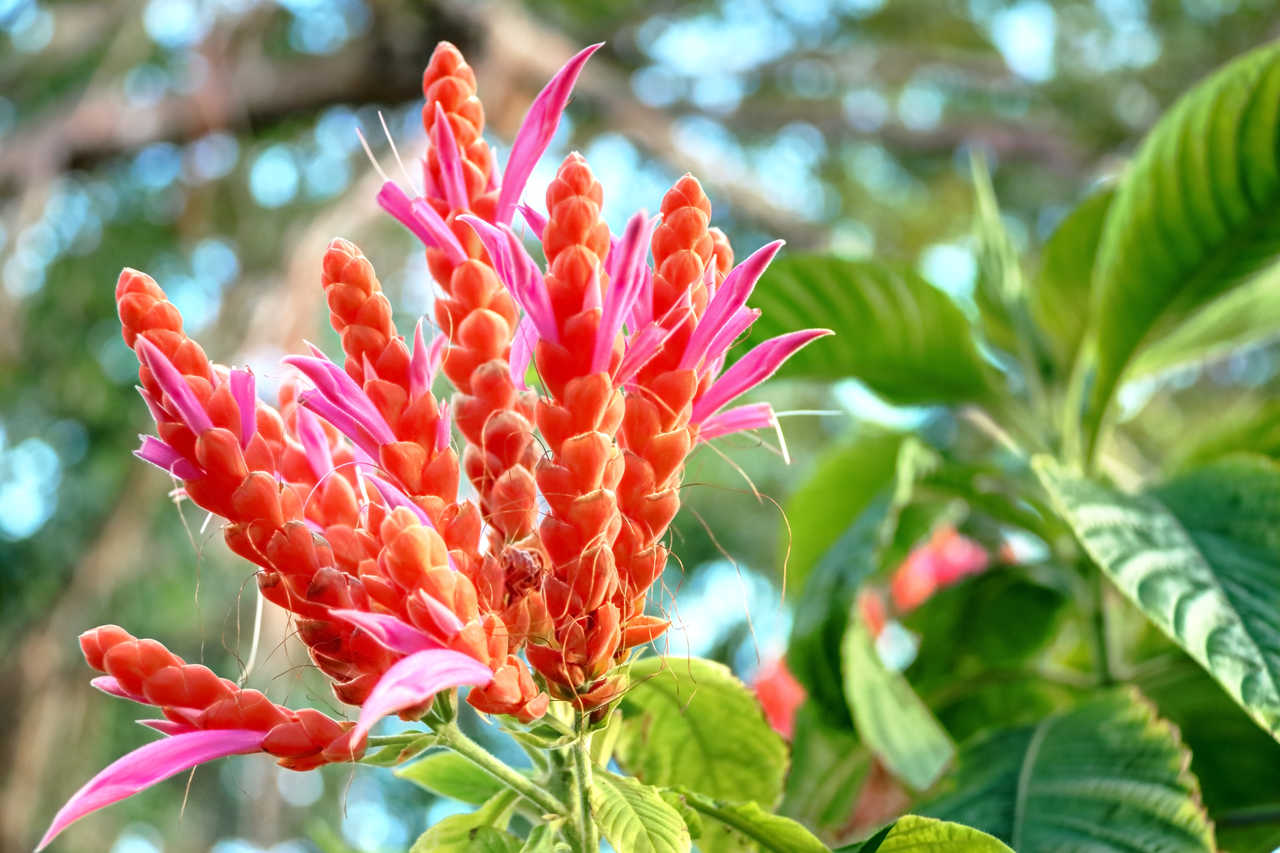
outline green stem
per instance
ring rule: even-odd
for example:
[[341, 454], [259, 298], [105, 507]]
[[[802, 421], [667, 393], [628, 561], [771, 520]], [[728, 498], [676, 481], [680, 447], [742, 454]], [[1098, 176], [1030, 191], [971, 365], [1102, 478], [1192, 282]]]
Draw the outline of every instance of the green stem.
[[441, 744], [463, 756], [539, 808], [544, 813], [566, 815], [568, 811], [565, 805], [536, 783], [507, 765], [464, 734], [456, 724], [450, 722], [436, 729]]
[[1114, 665], [1110, 643], [1110, 634], [1108, 620], [1107, 581], [1101, 569], [1093, 565], [1094, 605], [1091, 622], [1096, 662], [1100, 682], [1104, 687], [1116, 683]]
[[592, 785], [592, 763], [590, 755], [591, 736], [586, 715], [580, 713], [577, 718], [577, 728], [579, 732], [579, 739], [572, 745], [575, 771], [576, 800], [583, 853], [595, 853], [599, 850], [600, 842], [597, 828], [591, 812], [589, 798]]

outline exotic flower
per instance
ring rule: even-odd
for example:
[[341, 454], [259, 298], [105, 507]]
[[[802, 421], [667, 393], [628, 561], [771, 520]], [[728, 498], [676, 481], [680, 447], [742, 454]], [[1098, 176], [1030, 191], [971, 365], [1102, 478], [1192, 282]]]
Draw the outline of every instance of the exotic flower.
[[[481, 134], [484, 118], [471, 70], [453, 45], [440, 45], [424, 74], [426, 149], [421, 192], [386, 181], [378, 202], [422, 240], [440, 292], [433, 316], [442, 333], [429, 342], [421, 321], [409, 342], [399, 333], [372, 264], [350, 241], [333, 240], [322, 258], [320, 282], [345, 356], [339, 365], [314, 346], [283, 361], [296, 372], [273, 406], [258, 398], [253, 373], [214, 364], [183, 331], [182, 318], [154, 279], [130, 269], [120, 274], [116, 295], [125, 341], [138, 355], [140, 391], [157, 427], [136, 453], [174, 478], [188, 499], [223, 520], [228, 547], [255, 565], [260, 595], [293, 614], [299, 637], [340, 701], [359, 708], [354, 724], [283, 707], [111, 625], [84, 634], [82, 645], [102, 691], [157, 707], [164, 718], [146, 723], [166, 737], [129, 754], [94, 778], [59, 812], [42, 845], [79, 817], [201, 762], [232, 753], [265, 751], [293, 770], [362, 757], [370, 727], [387, 714], [422, 720], [442, 692], [470, 685], [466, 700], [478, 710], [526, 724], [544, 715], [553, 696], [597, 715], [625, 689], [629, 650], [660, 636], [669, 623], [644, 611], [649, 588], [666, 565], [665, 531], [676, 513], [685, 458], [699, 441], [777, 423], [767, 402], [729, 406], [824, 330], [804, 330], [763, 342], [726, 368], [729, 349], [760, 314], [746, 300], [780, 245], [771, 243], [734, 268], [728, 240], [709, 225], [711, 205], [692, 176], [683, 177], [663, 200], [659, 217], [636, 213], [616, 239], [600, 216], [604, 190], [580, 154], [567, 157], [546, 193], [546, 216], [520, 202], [525, 182], [552, 138], [574, 81], [598, 45], [577, 53], [533, 102], [501, 174]], [[517, 206], [538, 236], [546, 264], [538, 264], [511, 226]], [[431, 392], [438, 372], [457, 389], [448, 401]], [[476, 502], [458, 497], [463, 472], [477, 490]], [[537, 368], [538, 388], [525, 383], [530, 363]]]

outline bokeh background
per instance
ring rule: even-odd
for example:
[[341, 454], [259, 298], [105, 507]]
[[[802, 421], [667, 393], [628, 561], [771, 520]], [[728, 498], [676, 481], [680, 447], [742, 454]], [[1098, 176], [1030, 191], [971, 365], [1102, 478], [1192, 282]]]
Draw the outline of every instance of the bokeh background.
[[[91, 691], [74, 639], [82, 629], [113, 621], [285, 701], [338, 711], [270, 610], [258, 624], [250, 567], [226, 554], [215, 526], [168, 494], [169, 481], [128, 454], [148, 421], [133, 388], [136, 363], [120, 338], [111, 287], [121, 266], [137, 266], [159, 279], [215, 360], [253, 365], [262, 386], [279, 382], [278, 357], [310, 338], [335, 353], [318, 282], [320, 253], [333, 235], [355, 239], [373, 260], [407, 330], [433, 298], [422, 253], [413, 238], [375, 209], [377, 179], [355, 135], [361, 127], [385, 169], [395, 168], [378, 113], [407, 158], [421, 151], [420, 71], [437, 40], [454, 40], [475, 66], [500, 157], [533, 94], [576, 46], [603, 40], [530, 193], [534, 198], [565, 151], [581, 149], [606, 185], [606, 217], [617, 227], [634, 208], [656, 209], [663, 190], [686, 169], [701, 177], [740, 255], [779, 235], [793, 248], [904, 258], [965, 306], [973, 283], [971, 152], [986, 155], [1013, 239], [1032, 252], [1075, 201], [1120, 165], [1144, 130], [1181, 90], [1228, 58], [1280, 33], [1274, 0], [790, 0], [451, 2], [348, 0], [0, 0], [0, 649], [0, 850], [29, 850], [61, 801], [101, 766], [147, 739], [132, 708]], [[788, 467], [774, 446], [739, 437], [695, 455], [673, 540], [682, 562], [669, 571], [659, 602], [675, 619], [669, 650], [722, 658], [746, 678], [784, 647], [789, 620], [783, 582], [787, 535], [782, 505], [820, 449], [861, 423], [908, 424], [930, 413], [890, 408], [852, 381], [831, 387], [773, 386], [794, 460]], [[56, 849], [115, 853], [400, 850], [450, 807], [380, 769], [333, 767], [311, 774], [286, 773], [260, 757], [230, 758], [121, 804], [68, 831]], [[1165, 382], [1211, 396], [1215, 384], [1267, 385], [1276, 374], [1275, 352], [1264, 347]]]

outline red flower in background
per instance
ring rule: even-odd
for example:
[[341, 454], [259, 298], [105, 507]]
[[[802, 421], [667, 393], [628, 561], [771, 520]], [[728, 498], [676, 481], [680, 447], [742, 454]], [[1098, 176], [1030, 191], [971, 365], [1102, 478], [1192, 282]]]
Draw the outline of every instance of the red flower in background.
[[983, 572], [990, 563], [990, 557], [982, 546], [959, 533], [950, 525], [942, 525], [935, 530], [928, 542], [913, 549], [895, 573], [890, 583], [890, 592], [895, 606], [900, 613], [909, 612], [924, 603], [938, 590], [954, 584], [966, 577]]
[[793, 736], [796, 712], [807, 697], [806, 691], [790, 672], [783, 656], [766, 662], [758, 671], [753, 686], [769, 724], [784, 737], [789, 739]]

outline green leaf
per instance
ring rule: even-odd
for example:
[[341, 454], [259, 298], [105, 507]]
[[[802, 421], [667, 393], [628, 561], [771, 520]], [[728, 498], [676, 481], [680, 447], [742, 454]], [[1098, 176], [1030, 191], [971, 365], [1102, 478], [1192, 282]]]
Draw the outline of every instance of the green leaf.
[[1199, 403], [1195, 414], [1200, 416], [1195, 422], [1178, 424], [1182, 428], [1171, 443], [1170, 451], [1175, 457], [1172, 467], [1185, 469], [1204, 464], [1233, 453], [1249, 452], [1271, 457], [1280, 457], [1280, 401], [1269, 394], [1251, 398], [1236, 398], [1229, 407], [1215, 406], [1206, 412]]
[[1021, 663], [1044, 648], [1056, 633], [1060, 616], [1067, 602], [1063, 591], [1038, 583], [1015, 567], [995, 567], [983, 574], [938, 591], [927, 601], [904, 618], [904, 624], [922, 637], [921, 645], [911, 673], [931, 682], [943, 680], [961, 670], [970, 672], [991, 667], [1011, 667]]
[[1044, 457], [1034, 463], [1054, 502], [1091, 558], [1158, 627], [1193, 656], [1266, 731], [1280, 737], [1280, 470], [1273, 462], [1255, 456], [1223, 461], [1185, 474], [1146, 495], [1126, 495], [1068, 472]]
[[905, 675], [953, 738], [962, 739], [986, 728], [1035, 721], [1073, 697], [1071, 690], [1042, 678], [1036, 660], [1057, 635], [1068, 601], [1063, 591], [1040, 584], [1017, 567], [996, 567], [983, 574], [941, 590], [903, 619], [904, 625], [921, 638], [916, 658]]
[[842, 828], [848, 821], [872, 762], [871, 753], [861, 744], [852, 730], [834, 728], [826, 723], [812, 703], [805, 703], [797, 710], [791, 752], [791, 767], [787, 776], [785, 796], [779, 812], [822, 830]]
[[1092, 194], [1079, 204], [1058, 226], [1043, 246], [1039, 274], [1030, 293], [1030, 305], [1032, 317], [1047, 339], [1058, 364], [1069, 369], [1075, 358], [1086, 329], [1093, 271], [1104, 224], [1115, 195], [1115, 187], [1109, 187]]
[[[724, 665], [698, 659], [651, 657], [636, 661], [631, 668], [632, 686], [622, 701], [623, 721], [615, 751], [618, 764], [647, 784], [681, 788], [718, 798], [755, 801], [772, 806], [780, 799], [787, 765], [787, 749], [781, 737], [767, 724], [757, 699]], [[705, 853], [734, 850], [723, 829], [707, 826], [698, 846]]]
[[801, 590], [822, 557], [880, 492], [893, 482], [896, 470], [898, 450], [903, 438], [901, 434], [875, 430], [860, 430], [857, 434], [829, 449], [818, 458], [808, 479], [794, 491], [785, 507], [789, 533], [784, 529], [780, 564], [785, 559], [787, 589]]
[[853, 724], [845, 698], [838, 650], [848, 624], [850, 609], [862, 584], [877, 569], [876, 551], [889, 510], [889, 496], [880, 496], [864, 511], [857, 520], [825, 554], [802, 591], [796, 605], [787, 658], [791, 671], [806, 689], [810, 703], [820, 711], [829, 725], [838, 728], [851, 728]]
[[1235, 350], [1268, 342], [1280, 336], [1280, 267], [1273, 266], [1246, 283], [1230, 291], [1195, 313], [1177, 328], [1153, 341], [1137, 356], [1127, 374], [1130, 379], [1159, 373], [1178, 367], [1220, 358]]
[[856, 377], [888, 401], [899, 404], [955, 403], [987, 399], [994, 391], [962, 311], [945, 295], [907, 267], [817, 255], [790, 255], [773, 262], [756, 289], [750, 303], [765, 312], [752, 328], [749, 343], [801, 328], [818, 327], [834, 329], [836, 335], [816, 342], [795, 356], [781, 370], [779, 376], [832, 380]]
[[1095, 271], [1093, 320], [1097, 335], [1097, 369], [1085, 430], [1092, 444], [1118, 383], [1136, 354], [1146, 345], [1163, 336], [1199, 308], [1264, 268], [1280, 250], [1280, 148], [1277, 144], [1280, 108], [1280, 45], [1269, 44], [1234, 61], [1191, 90], [1156, 124], [1122, 179], [1103, 231]]
[[598, 770], [593, 776], [590, 798], [591, 812], [603, 835], [618, 853], [686, 853], [692, 848], [689, 832], [679, 813], [663, 799], [657, 789], [631, 778], [618, 776]]
[[960, 824], [914, 815], [905, 815], [863, 842], [839, 848], [838, 853], [1012, 853], [1009, 847], [997, 839], [983, 832]]
[[841, 647], [844, 690], [859, 736], [893, 774], [917, 790], [927, 789], [938, 779], [954, 755], [954, 748], [946, 732], [900, 673], [888, 671], [880, 659], [869, 631], [855, 616], [851, 616]]
[[1213, 829], [1200, 805], [1197, 781], [1186, 769], [1190, 758], [1172, 726], [1156, 717], [1154, 710], [1134, 689], [1114, 691], [1028, 726], [995, 731], [964, 746], [943, 794], [919, 808], [923, 813], [963, 823], [995, 835], [1016, 850], [1089, 850], [1097, 853], [1143, 851], [1214, 851]]
[[550, 823], [541, 823], [531, 829], [523, 845], [520, 849], [520, 853], [572, 853], [569, 844], [558, 837], [558, 832], [563, 821], [557, 820]]
[[503, 790], [474, 812], [446, 817], [431, 827], [416, 840], [409, 853], [518, 853], [522, 845], [521, 839], [505, 831], [513, 812], [518, 797], [514, 791]]
[[433, 754], [422, 760], [394, 771], [395, 775], [413, 782], [438, 795], [477, 805], [487, 801], [504, 788], [500, 782], [470, 761], [454, 752], [445, 751]]
[[973, 230], [977, 271], [974, 295], [983, 320], [982, 330], [986, 339], [1012, 353], [1018, 346], [1018, 319], [1014, 313], [1021, 310], [1026, 285], [1013, 242], [1002, 219], [987, 165], [983, 157], [975, 151], [971, 158], [971, 170], [975, 193], [975, 213]]
[[[1168, 663], [1157, 667], [1149, 660], [1139, 665], [1135, 683], [1157, 707], [1161, 716], [1177, 726], [1192, 755], [1191, 770], [1200, 782], [1204, 804], [1215, 823], [1218, 843], [1225, 850], [1274, 850], [1280, 843], [1280, 822], [1274, 819], [1280, 812], [1280, 776], [1273, 771], [1280, 765], [1280, 744], [1259, 729], [1196, 663], [1179, 652], [1171, 650], [1160, 657]], [[1261, 812], [1271, 815], [1272, 820], [1239, 820], [1240, 816]]]
[[788, 818], [768, 813], [755, 802], [733, 802], [718, 800], [692, 791], [682, 790], [680, 794], [688, 806], [707, 816], [731, 830], [739, 837], [745, 837], [748, 847], [744, 848], [740, 843], [734, 850], [753, 849], [770, 853], [829, 853], [829, 848], [801, 824]]

